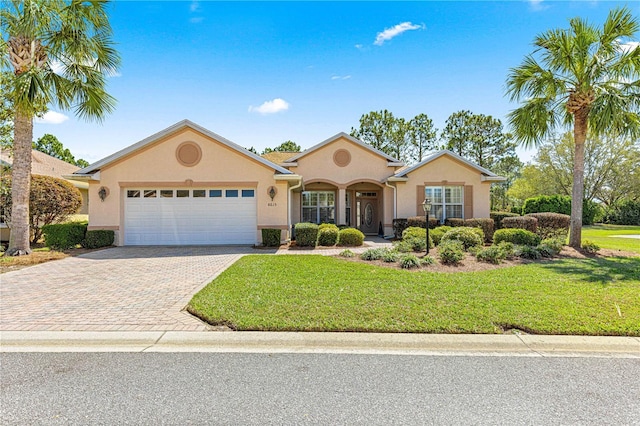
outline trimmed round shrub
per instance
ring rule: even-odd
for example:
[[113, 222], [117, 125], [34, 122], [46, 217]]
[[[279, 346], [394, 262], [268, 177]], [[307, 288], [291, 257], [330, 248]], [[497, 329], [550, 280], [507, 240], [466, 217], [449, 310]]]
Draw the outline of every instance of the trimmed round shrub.
[[318, 234], [318, 224], [308, 223], [303, 222], [295, 224], [296, 244], [297, 246], [306, 247], [315, 247], [316, 245]]
[[395, 238], [398, 239], [402, 238], [402, 234], [404, 230], [408, 227], [408, 220], [405, 218], [395, 218], [397, 219], [393, 219], [392, 224]]
[[319, 225], [318, 226], [318, 230], [321, 231], [321, 230], [329, 228], [330, 229], [334, 229], [338, 230], [339, 229], [338, 226], [332, 223], [323, 223]]
[[87, 230], [86, 233], [85, 238], [81, 243], [84, 248], [91, 249], [106, 247], [113, 245], [115, 237], [114, 230]]
[[508, 228], [511, 229], [524, 229], [536, 234], [537, 230], [538, 223], [536, 218], [531, 216], [519, 216], [517, 217], [510, 217], [502, 219], [502, 229]]
[[419, 258], [412, 254], [405, 254], [400, 257], [399, 262], [401, 268], [406, 269], [418, 268], [421, 264], [421, 260]]
[[443, 235], [440, 245], [447, 241], [454, 240], [460, 241], [463, 245], [463, 248], [466, 250], [474, 246], [481, 246], [483, 243], [483, 237], [482, 230], [478, 228], [457, 227], [457, 228], [452, 229]]
[[408, 227], [403, 231], [402, 235], [402, 239], [414, 238], [418, 238], [423, 237], [421, 238], [426, 239], [426, 230], [425, 228], [415, 227]]
[[339, 231], [338, 244], [342, 246], [361, 246], [364, 241], [364, 234], [360, 230], [353, 228], [346, 228]]
[[541, 241], [537, 248], [543, 257], [552, 257], [556, 256], [561, 252], [564, 245], [565, 239], [557, 238], [548, 238], [550, 239], [545, 239]]
[[430, 232], [430, 236], [433, 242], [436, 246], [439, 245], [442, 238], [445, 233], [452, 229], [451, 227], [447, 226], [441, 226], [429, 231]]
[[[426, 250], [426, 228], [410, 227], [403, 232], [403, 241], [411, 246], [413, 251], [419, 252]], [[429, 234], [429, 247], [432, 248], [434, 247], [433, 242]], [[430, 232], [431, 235], [431, 229]]]
[[537, 221], [537, 230], [535, 231], [542, 239], [553, 238], [566, 238], [568, 234], [571, 220], [570, 216], [568, 215], [557, 213], [532, 213], [524, 217], [534, 217]]
[[262, 242], [264, 246], [269, 247], [279, 247], [281, 240], [281, 229], [265, 228], [261, 230], [262, 234]]
[[484, 241], [487, 243], [491, 243], [493, 238], [494, 228], [495, 223], [493, 219], [487, 218], [474, 218], [465, 220], [465, 226], [467, 227], [478, 228], [482, 229], [484, 237]]
[[461, 241], [455, 240], [443, 240], [438, 247], [438, 256], [442, 264], [454, 265], [458, 264], [463, 260], [465, 255], [464, 251], [464, 247]]
[[514, 228], [504, 228], [496, 231], [494, 234], [494, 244], [498, 244], [502, 242], [509, 242], [515, 245], [521, 245], [534, 247], [541, 243], [541, 239], [538, 235], [524, 229]]
[[337, 244], [339, 237], [339, 231], [337, 226], [333, 225], [333, 227], [326, 227], [319, 229], [317, 245], [322, 246], [333, 246]]
[[507, 212], [493, 211], [495, 212], [490, 212], [490, 216], [494, 221], [494, 230], [501, 229], [502, 227], [502, 221], [504, 218], [511, 217], [517, 217], [521, 215], [517, 213]]
[[[32, 242], [38, 242], [42, 235], [42, 227], [46, 225], [63, 222], [68, 216], [76, 213], [82, 204], [82, 197], [78, 189], [73, 186], [70, 182], [63, 179], [50, 176], [32, 175], [29, 193], [29, 224]], [[11, 223], [12, 198], [10, 190], [0, 190], [0, 203], [3, 207], [6, 222]], [[0, 187], [10, 189], [12, 184], [12, 178], [10, 174], [6, 174], [0, 178]]]

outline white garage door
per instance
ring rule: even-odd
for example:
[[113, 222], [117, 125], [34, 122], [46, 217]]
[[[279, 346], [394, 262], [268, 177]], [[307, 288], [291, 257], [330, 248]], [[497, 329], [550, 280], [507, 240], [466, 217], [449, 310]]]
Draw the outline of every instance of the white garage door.
[[124, 245], [189, 245], [222, 244], [256, 244], [257, 221], [255, 190], [246, 188], [220, 189], [210, 188], [202, 189], [130, 188], [125, 190]]

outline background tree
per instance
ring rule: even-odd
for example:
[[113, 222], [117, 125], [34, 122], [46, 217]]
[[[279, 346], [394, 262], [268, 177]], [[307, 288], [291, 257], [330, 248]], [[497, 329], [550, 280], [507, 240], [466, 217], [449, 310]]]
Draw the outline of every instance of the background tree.
[[507, 79], [507, 93], [512, 101], [521, 102], [521, 106], [509, 113], [509, 122], [519, 141], [527, 146], [537, 145], [552, 134], [559, 127], [573, 125], [574, 151], [570, 245], [576, 248], [581, 247], [582, 203], [584, 192], [584, 149], [588, 131], [595, 136], [602, 135], [610, 131], [625, 136], [637, 137], [640, 132], [640, 47], [623, 46], [623, 42], [633, 37], [640, 25], [628, 8], [616, 8], [609, 13], [601, 29], [592, 25], [580, 18], [570, 19], [570, 29], [550, 30], [536, 37], [534, 41], [536, 48], [532, 54], [527, 56], [519, 67], [511, 69]]
[[13, 143], [13, 106], [11, 103], [11, 99], [9, 95], [9, 88], [10, 74], [6, 72], [0, 72], [0, 149], [5, 150], [11, 150]]
[[433, 121], [424, 113], [416, 116], [408, 122], [408, 134], [410, 145], [410, 159], [414, 162], [419, 163], [424, 159], [427, 153], [438, 149], [437, 140], [437, 130], [434, 126]]
[[79, 167], [85, 167], [89, 165], [87, 161], [80, 159], [76, 160], [70, 150], [64, 147], [62, 143], [57, 138], [57, 137], [51, 134], [45, 134], [32, 144], [34, 149], [71, 164], [77, 165]]
[[297, 144], [291, 140], [287, 140], [278, 146], [272, 149], [268, 147], [261, 153], [264, 154], [271, 152], [299, 152], [301, 151], [301, 147]]
[[390, 141], [394, 126], [396, 120], [392, 113], [387, 110], [381, 111], [372, 111], [361, 116], [360, 121], [360, 127], [357, 129], [352, 128], [350, 134], [354, 137], [372, 146], [372, 147], [388, 154]]
[[491, 170], [493, 172], [507, 179], [503, 182], [492, 183], [490, 196], [491, 198], [491, 210], [506, 211], [518, 204], [516, 200], [509, 196], [509, 191], [514, 182], [521, 176], [523, 164], [515, 154], [500, 159]]
[[[29, 223], [32, 242], [37, 242], [42, 235], [41, 228], [45, 225], [64, 221], [68, 216], [76, 213], [82, 204], [82, 198], [79, 190], [66, 180], [49, 176], [33, 175], [30, 182], [29, 205]], [[5, 208], [5, 218], [12, 227], [11, 206], [11, 194], [0, 192], [0, 202]], [[2, 186], [11, 187], [11, 175], [4, 175], [2, 179]]]
[[53, 105], [64, 110], [72, 109], [81, 118], [99, 120], [114, 109], [115, 99], [105, 92], [107, 76], [116, 73], [120, 58], [113, 46], [112, 33], [107, 14], [107, 1], [84, 2], [69, 0], [13, 0], [4, 2], [0, 11], [0, 30], [3, 41], [0, 46], [2, 72], [10, 71], [9, 98], [13, 105], [14, 134], [12, 178], [12, 224], [7, 255], [29, 254], [29, 193], [31, 174], [31, 145], [33, 138], [33, 119], [43, 105]]

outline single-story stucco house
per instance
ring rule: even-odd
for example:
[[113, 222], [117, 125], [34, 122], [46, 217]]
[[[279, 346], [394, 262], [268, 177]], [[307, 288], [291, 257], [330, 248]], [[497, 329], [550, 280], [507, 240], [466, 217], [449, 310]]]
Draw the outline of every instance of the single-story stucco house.
[[[87, 182], [69, 179], [69, 175], [79, 170], [79, 167], [44, 153], [36, 150], [32, 150], [31, 155], [31, 159], [32, 175], [39, 175], [50, 176], [62, 179], [66, 179], [78, 189], [82, 197], [82, 205], [77, 213], [84, 215], [88, 214], [88, 192], [89, 186]], [[13, 158], [8, 150], [2, 150], [0, 153], [0, 167], [6, 167], [11, 168], [13, 164]], [[0, 217], [0, 241], [9, 241], [9, 229]]]
[[490, 184], [504, 179], [448, 151], [436, 152], [418, 164], [408, 167], [403, 163], [344, 133], [340, 133], [300, 153], [279, 153], [261, 157], [194, 123], [184, 120], [89, 166], [74, 173], [69, 178], [89, 182], [89, 229], [115, 230], [117, 245], [250, 244], [260, 243], [262, 228], [281, 228], [283, 240], [289, 238], [292, 227], [297, 222], [330, 222], [357, 227], [366, 234], [378, 234], [380, 225], [386, 235], [392, 234], [392, 219], [424, 215], [421, 204], [426, 196], [433, 201], [432, 214], [442, 220], [448, 217], [470, 218], [489, 217], [490, 203], [489, 194]]

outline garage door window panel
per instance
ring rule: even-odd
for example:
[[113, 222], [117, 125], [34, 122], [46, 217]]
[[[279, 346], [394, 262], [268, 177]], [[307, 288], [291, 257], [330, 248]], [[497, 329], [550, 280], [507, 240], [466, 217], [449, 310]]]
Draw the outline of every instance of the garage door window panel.
[[161, 190], [160, 193], [160, 197], [163, 198], [173, 198], [174, 194], [174, 191], [172, 190]]

